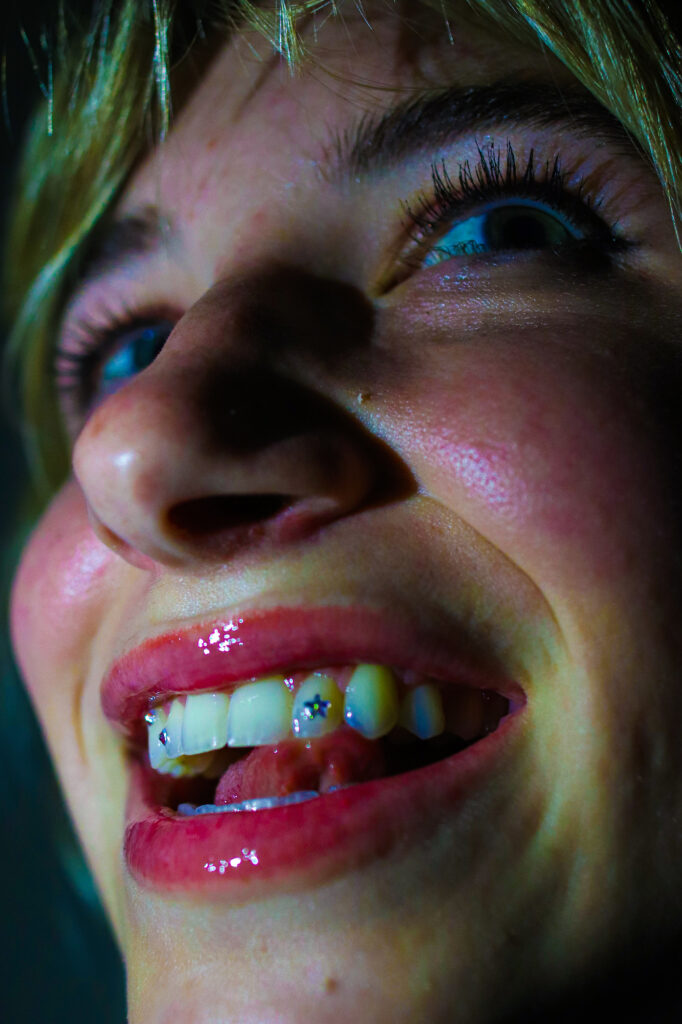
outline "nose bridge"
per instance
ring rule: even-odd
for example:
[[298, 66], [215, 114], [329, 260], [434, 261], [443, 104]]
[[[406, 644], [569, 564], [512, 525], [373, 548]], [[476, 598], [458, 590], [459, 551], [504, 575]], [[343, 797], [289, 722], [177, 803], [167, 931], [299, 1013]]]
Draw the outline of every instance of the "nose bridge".
[[304, 355], [331, 366], [336, 361], [345, 359], [351, 351], [370, 345], [374, 326], [373, 306], [358, 289], [342, 281], [319, 276], [309, 271], [289, 266], [266, 265], [248, 272], [227, 276], [209, 289], [188, 313], [186, 320], [200, 329], [206, 326], [213, 346], [216, 328], [221, 334], [221, 343], [236, 362], [272, 362], [296, 355]]
[[367, 302], [347, 285], [324, 281], [296, 271], [272, 269], [216, 283], [179, 322], [153, 364], [105, 401], [87, 423], [74, 450], [74, 469], [89, 505], [91, 520], [100, 537], [135, 564], [143, 564], [145, 557], [168, 564], [203, 561], [265, 542], [279, 544], [301, 537], [365, 504], [374, 489], [380, 457], [378, 445], [336, 400], [330, 382], [353, 348], [365, 347], [371, 338], [372, 318]]
[[180, 400], [197, 413], [195, 426], [203, 431], [206, 445], [241, 454], [255, 451], [274, 436], [289, 436], [334, 417], [334, 405], [322, 382], [334, 382], [358, 352], [367, 352], [371, 344], [374, 321], [373, 307], [358, 290], [342, 282], [328, 280], [291, 268], [270, 266], [256, 272], [228, 278], [215, 284], [186, 314], [147, 373], [168, 381], [168, 400]]

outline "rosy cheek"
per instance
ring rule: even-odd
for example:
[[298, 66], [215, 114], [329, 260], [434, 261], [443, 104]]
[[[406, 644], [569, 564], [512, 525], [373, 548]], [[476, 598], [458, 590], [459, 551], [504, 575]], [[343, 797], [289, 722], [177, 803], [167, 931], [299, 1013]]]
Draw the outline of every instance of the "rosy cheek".
[[677, 537], [677, 527], [669, 513], [669, 462], [660, 444], [662, 431], [658, 411], [634, 400], [635, 382], [614, 384], [606, 366], [577, 358], [572, 366], [566, 358], [553, 360], [547, 351], [542, 360], [523, 355], [507, 365], [501, 360], [487, 362], [480, 352], [473, 366], [460, 365], [456, 375], [424, 382], [419, 401], [412, 400], [403, 420], [405, 435], [418, 453], [417, 474], [424, 488], [520, 565], [535, 573], [539, 567], [562, 574], [565, 584], [575, 575], [582, 585], [590, 578], [602, 584], [623, 574], [638, 560], [653, 563]]
[[98, 619], [106, 599], [108, 571], [117, 557], [96, 538], [90, 526], [82, 494], [76, 483], [68, 483], [55, 498], [35, 530], [24, 552], [13, 584], [10, 613], [13, 644], [18, 661], [30, 690], [35, 692], [46, 682], [52, 682], [53, 669], [57, 671], [80, 657]]

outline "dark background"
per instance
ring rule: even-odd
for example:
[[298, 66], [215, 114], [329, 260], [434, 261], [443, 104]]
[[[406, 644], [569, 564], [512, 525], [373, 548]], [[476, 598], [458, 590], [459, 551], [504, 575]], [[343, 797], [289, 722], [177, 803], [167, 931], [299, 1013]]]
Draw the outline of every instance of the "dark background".
[[[6, 623], [9, 585], [25, 530], [17, 505], [27, 480], [16, 416], [4, 399], [0, 408], [0, 555], [3, 610], [3, 623], [0, 632], [0, 742], [3, 752], [0, 791], [2, 822], [0, 830], [0, 1018], [4, 1024], [121, 1024], [125, 1021], [123, 969], [98, 903], [91, 879], [79, 853], [38, 728], [12, 662]], [[39, 79], [22, 36], [22, 28], [44, 69], [45, 56], [41, 52], [42, 29], [54, 18], [59, 4], [54, 2], [20, 3], [6, 0], [0, 11], [0, 58], [6, 69], [0, 106], [0, 228], [3, 238], [16, 158], [29, 111], [41, 97]], [[86, 17], [90, 5], [69, 3], [70, 9], [80, 8]], [[4, 349], [7, 324], [1, 323], [0, 338]]]

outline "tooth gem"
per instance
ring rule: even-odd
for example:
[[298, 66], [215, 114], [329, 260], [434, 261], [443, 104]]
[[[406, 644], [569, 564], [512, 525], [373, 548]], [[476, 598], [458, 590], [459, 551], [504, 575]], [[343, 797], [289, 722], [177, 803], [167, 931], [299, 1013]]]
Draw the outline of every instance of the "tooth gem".
[[326, 712], [330, 705], [331, 701], [323, 701], [319, 693], [310, 701], [304, 701], [304, 714], [306, 718], [313, 719], [319, 716], [326, 719]]
[[344, 716], [346, 723], [367, 738], [372, 739], [378, 738], [390, 732], [398, 720], [399, 708], [397, 686], [394, 675], [388, 667], [380, 665], [359, 665], [354, 671], [347, 685], [344, 702]]
[[144, 715], [144, 720], [147, 725], [153, 725], [156, 720], [156, 716], [154, 712], [149, 712]]
[[304, 680], [294, 697], [291, 724], [291, 729], [296, 736], [306, 739], [322, 736], [333, 732], [341, 724], [343, 716], [343, 698], [334, 678], [321, 673], [313, 673]]
[[168, 742], [168, 732], [164, 727], [159, 734], [158, 738], [160, 743], [165, 747]]
[[[167, 717], [165, 713], [162, 709], [156, 709], [152, 713], [154, 716], [154, 725], [148, 727], [148, 748], [150, 764], [153, 769], [160, 770], [168, 761], [164, 745], [161, 741]], [[161, 731], [157, 731], [160, 725]]]
[[168, 711], [168, 715], [164, 727], [165, 739], [159, 738], [165, 748], [164, 752], [168, 759], [175, 759], [179, 757], [183, 754], [182, 742], [182, 728], [184, 713], [184, 704], [182, 699], [176, 698], [171, 703]]

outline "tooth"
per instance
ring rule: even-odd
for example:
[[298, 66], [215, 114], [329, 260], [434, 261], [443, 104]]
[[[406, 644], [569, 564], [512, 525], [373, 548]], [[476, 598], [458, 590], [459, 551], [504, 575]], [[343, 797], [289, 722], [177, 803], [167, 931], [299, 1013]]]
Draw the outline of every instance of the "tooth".
[[182, 729], [182, 746], [185, 754], [196, 754], [224, 747], [227, 741], [227, 726], [229, 703], [229, 695], [222, 693], [188, 694], [185, 707]]
[[246, 684], [235, 690], [231, 696], [227, 724], [227, 742], [229, 747], [263, 745], [277, 742], [291, 736], [292, 696], [284, 682], [283, 677], [279, 676]]
[[377, 738], [389, 732], [397, 722], [399, 709], [396, 681], [390, 669], [381, 665], [359, 665], [354, 671], [346, 688], [344, 704], [344, 716], [346, 723], [366, 737], [372, 739]]
[[428, 683], [416, 687], [408, 691], [403, 701], [400, 712], [400, 724], [421, 739], [425, 740], [441, 734], [445, 728], [445, 718], [440, 691], [436, 685]]
[[333, 732], [341, 722], [343, 717], [343, 697], [332, 677], [316, 672], [306, 678], [295, 695], [292, 716], [292, 729], [295, 735], [305, 738], [317, 737]]
[[182, 733], [184, 710], [182, 699], [176, 698], [172, 700], [165, 725], [166, 734], [167, 738], [164, 750], [166, 756], [169, 760], [178, 758], [183, 754], [182, 739]]
[[180, 815], [191, 816], [212, 813], [226, 813], [242, 811], [255, 811], [305, 802], [320, 797], [319, 792], [314, 791], [300, 791], [280, 797], [254, 798], [239, 802], [226, 805], [205, 804], [197, 806], [190, 803], [179, 803], [177, 811]]
[[162, 774], [168, 774], [174, 777], [189, 777], [200, 774], [204, 774], [214, 756], [212, 752], [205, 753], [187, 757], [183, 756], [163, 761], [156, 770]]
[[165, 750], [167, 741], [166, 724], [168, 715], [160, 708], [156, 708], [145, 716], [148, 728], [148, 748], [151, 767], [157, 770], [169, 760]]

